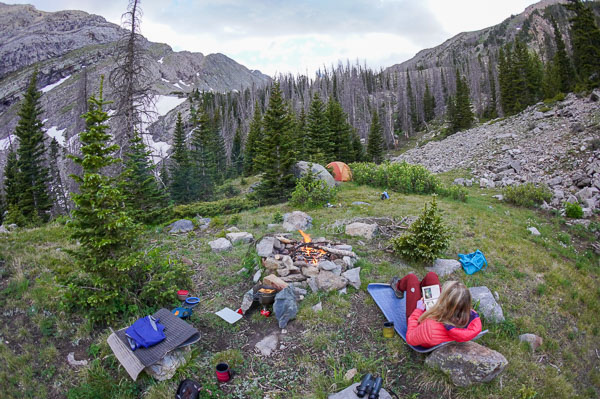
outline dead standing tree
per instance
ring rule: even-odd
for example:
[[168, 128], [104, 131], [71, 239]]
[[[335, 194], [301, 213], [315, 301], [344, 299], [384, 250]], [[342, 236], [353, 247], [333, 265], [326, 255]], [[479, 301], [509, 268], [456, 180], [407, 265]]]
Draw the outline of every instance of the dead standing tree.
[[127, 150], [135, 129], [143, 134], [143, 125], [151, 119], [154, 113], [153, 95], [151, 91], [152, 75], [149, 66], [151, 61], [146, 42], [140, 32], [142, 10], [140, 6], [140, 0], [129, 0], [127, 11], [122, 16], [123, 35], [117, 43], [115, 51], [115, 67], [111, 72], [109, 78], [117, 111], [115, 115], [116, 121], [114, 133], [116, 141], [121, 147], [122, 152]]

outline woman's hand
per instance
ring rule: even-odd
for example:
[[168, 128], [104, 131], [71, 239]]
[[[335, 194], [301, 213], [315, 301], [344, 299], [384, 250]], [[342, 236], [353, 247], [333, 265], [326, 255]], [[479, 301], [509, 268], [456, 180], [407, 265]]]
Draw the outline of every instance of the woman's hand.
[[422, 296], [421, 299], [419, 299], [416, 305], [416, 308], [421, 310], [425, 311], [426, 309]]

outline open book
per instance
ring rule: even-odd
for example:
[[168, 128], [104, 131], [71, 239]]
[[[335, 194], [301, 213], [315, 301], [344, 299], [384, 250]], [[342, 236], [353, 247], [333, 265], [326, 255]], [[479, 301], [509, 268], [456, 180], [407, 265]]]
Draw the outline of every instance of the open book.
[[422, 287], [423, 300], [426, 308], [428, 310], [435, 305], [440, 295], [440, 285], [433, 285], [431, 286]]

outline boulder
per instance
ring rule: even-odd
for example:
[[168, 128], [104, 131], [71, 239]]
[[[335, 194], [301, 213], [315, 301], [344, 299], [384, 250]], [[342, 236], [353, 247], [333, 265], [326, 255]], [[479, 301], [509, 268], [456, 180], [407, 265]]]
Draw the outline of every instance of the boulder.
[[436, 259], [432, 267], [427, 267], [426, 270], [437, 273], [440, 277], [448, 275], [461, 268], [462, 266], [460, 262], [456, 260], [452, 259]]
[[277, 271], [281, 266], [281, 262], [272, 257], [271, 257], [264, 259], [263, 264], [267, 271], [275, 273], [273, 272]]
[[368, 239], [372, 239], [378, 231], [378, 224], [371, 224], [356, 222], [345, 226], [345, 233], [351, 236], [356, 236], [363, 237]]
[[11, 232], [3, 225], [1, 225], [0, 228], [0, 234], [8, 234]]
[[[345, 277], [335, 275], [335, 274], [329, 271], [321, 271], [317, 277], [315, 277], [316, 286], [319, 290], [328, 291], [338, 290], [343, 288], [347, 285], [348, 281]], [[310, 280], [309, 283], [310, 286]]]
[[310, 169], [317, 179], [324, 181], [331, 188], [336, 185], [334, 177], [324, 167], [319, 164], [315, 163], [311, 163], [304, 161], [300, 161], [295, 164], [293, 171], [296, 178], [299, 178], [306, 175]]
[[583, 203], [588, 200], [592, 199], [594, 196], [598, 191], [594, 186], [594, 188], [590, 187], [586, 187], [576, 193], [576, 198], [578, 199], [579, 203]]
[[226, 238], [231, 241], [231, 243], [235, 245], [236, 243], [241, 242], [245, 244], [252, 242], [254, 240], [252, 234], [245, 232], [231, 232], [226, 234]]
[[209, 242], [209, 246], [211, 247], [212, 251], [217, 253], [227, 251], [232, 249], [232, 245], [230, 241], [225, 238], [217, 238], [219, 239], [215, 240]]
[[305, 230], [312, 228], [312, 217], [305, 213], [300, 211], [295, 211], [293, 212], [284, 214], [284, 218], [283, 227], [286, 231]]
[[319, 268], [315, 266], [311, 265], [309, 265], [307, 266], [302, 268], [302, 274], [307, 277], [314, 277], [318, 275], [319, 273]]
[[363, 205], [370, 206], [371, 204], [366, 202], [360, 201], [355, 201], [351, 203], [353, 204], [351, 205], [359, 206]]
[[279, 328], [285, 328], [290, 320], [294, 319], [297, 316], [298, 308], [294, 291], [291, 286], [286, 288], [277, 293], [275, 297], [275, 301], [273, 305], [273, 309], [276, 317], [278, 321]]
[[479, 287], [473, 287], [469, 288], [474, 303], [479, 302], [478, 312], [489, 321], [499, 323], [505, 320], [502, 309], [495, 299], [488, 287], [483, 286]]
[[342, 271], [342, 267], [339, 265], [335, 263], [330, 261], [324, 260], [325, 261], [320, 261], [318, 265], [319, 269], [326, 271], [329, 271], [338, 276], [341, 275]]
[[453, 182], [454, 185], [464, 186], [465, 184], [465, 179], [463, 178], [456, 178]]
[[186, 233], [194, 230], [194, 225], [192, 221], [186, 219], [182, 219], [173, 223], [166, 227], [169, 229], [169, 233], [173, 234], [178, 233]]
[[471, 341], [460, 343], [451, 343], [443, 346], [432, 353], [425, 361], [428, 366], [441, 369], [445, 373], [450, 376], [451, 381], [456, 385], [463, 387], [478, 383], [488, 382], [492, 380], [502, 372], [508, 364], [507, 359], [500, 353]]
[[256, 248], [258, 256], [263, 257], [268, 257], [272, 255], [273, 253], [275, 238], [273, 237], [265, 237], [257, 244]]
[[357, 260], [356, 258], [348, 256], [344, 256], [343, 259], [342, 259], [346, 266], [346, 268], [353, 268]]
[[540, 346], [543, 344], [543, 339], [540, 337], [534, 334], [526, 333], [528, 334], [523, 334], [519, 336], [519, 340], [522, 342], [527, 342], [529, 345], [531, 350], [534, 351]]
[[209, 228], [211, 220], [210, 218], [199, 218], [197, 219], [198, 225], [198, 229], [203, 231]]
[[495, 184], [493, 180], [490, 180], [485, 178], [481, 178], [480, 181], [480, 188], [495, 188]]
[[190, 346], [185, 346], [185, 347], [176, 349], [166, 354], [161, 360], [154, 364], [145, 368], [146, 373], [153, 377], [159, 381], [170, 380], [175, 374], [177, 369], [187, 363], [185, 356], [185, 353], [190, 351]]
[[277, 347], [279, 340], [279, 335], [276, 331], [255, 344], [255, 348], [261, 355], [266, 357], [270, 356]]
[[529, 227], [527, 230], [534, 236], [540, 236], [541, 234], [537, 228], [533, 227]]
[[360, 275], [360, 267], [358, 267], [349, 270], [343, 273], [342, 272], [342, 277], [345, 277], [348, 281], [348, 283], [357, 289], [360, 289], [361, 284]]
[[253, 289], [251, 289], [245, 293], [243, 297], [241, 306], [240, 307], [243, 313], [245, 314], [251, 307], [254, 301], [254, 293]]

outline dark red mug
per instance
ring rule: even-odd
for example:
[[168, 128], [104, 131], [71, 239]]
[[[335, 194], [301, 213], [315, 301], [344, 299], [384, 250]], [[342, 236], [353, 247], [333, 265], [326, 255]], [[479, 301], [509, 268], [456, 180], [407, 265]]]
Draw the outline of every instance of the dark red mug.
[[216, 367], [216, 375], [219, 382], [225, 382], [229, 381], [231, 376], [229, 367], [227, 363], [218, 363]]

